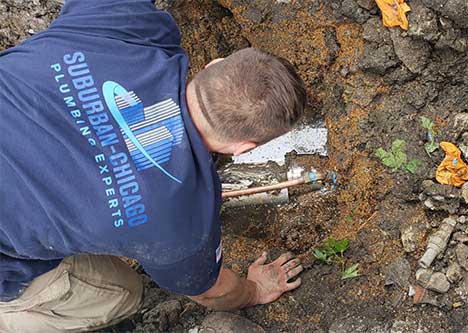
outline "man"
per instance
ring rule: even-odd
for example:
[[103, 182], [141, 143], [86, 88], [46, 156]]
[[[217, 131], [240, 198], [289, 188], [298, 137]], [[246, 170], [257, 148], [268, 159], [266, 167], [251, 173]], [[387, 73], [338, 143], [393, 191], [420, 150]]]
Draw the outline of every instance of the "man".
[[136, 312], [141, 304], [143, 289], [141, 277], [116, 256], [136, 258], [160, 287], [185, 295], [213, 309], [234, 309], [275, 301], [282, 293], [300, 286], [300, 279], [292, 280], [303, 270], [299, 261], [290, 254], [284, 254], [271, 264], [266, 264], [266, 252], [251, 265], [246, 280], [222, 265], [219, 213], [221, 188], [210, 152], [238, 155], [287, 132], [303, 112], [306, 96], [303, 84], [288, 62], [254, 49], [240, 50], [227, 58], [214, 61], [185, 85], [188, 61], [180, 45], [180, 34], [169, 13], [156, 11], [150, 1], [96, 0], [68, 0], [49, 29], [0, 54], [0, 110], [1, 114], [0, 207], [2, 214], [0, 229], [0, 332], [70, 332], [95, 329], [116, 323]]

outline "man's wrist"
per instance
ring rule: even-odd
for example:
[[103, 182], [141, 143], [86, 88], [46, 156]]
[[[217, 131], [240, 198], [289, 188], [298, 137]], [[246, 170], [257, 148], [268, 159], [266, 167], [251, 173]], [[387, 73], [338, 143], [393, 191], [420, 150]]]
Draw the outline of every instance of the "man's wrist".
[[258, 289], [257, 283], [251, 280], [247, 279], [245, 279], [246, 286], [246, 290], [247, 290], [249, 296], [248, 300], [248, 304], [246, 304], [246, 307], [250, 306], [254, 306], [259, 304]]

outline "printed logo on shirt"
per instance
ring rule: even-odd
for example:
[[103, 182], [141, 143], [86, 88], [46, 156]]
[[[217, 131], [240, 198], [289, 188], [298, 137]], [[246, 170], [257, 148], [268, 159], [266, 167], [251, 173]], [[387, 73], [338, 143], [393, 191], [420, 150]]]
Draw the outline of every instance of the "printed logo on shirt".
[[216, 263], [217, 263], [221, 260], [222, 254], [222, 242], [221, 240], [216, 250]]
[[170, 98], [146, 107], [144, 107], [142, 102], [133, 91], [128, 91], [118, 83], [111, 81], [105, 81], [102, 88], [105, 101], [113, 117], [120, 127], [126, 145], [138, 171], [142, 171], [147, 169], [156, 167], [160, 170], [167, 176], [180, 184], [182, 182], [161, 166], [171, 159], [173, 148], [181, 143], [184, 131], [184, 126], [179, 106]]

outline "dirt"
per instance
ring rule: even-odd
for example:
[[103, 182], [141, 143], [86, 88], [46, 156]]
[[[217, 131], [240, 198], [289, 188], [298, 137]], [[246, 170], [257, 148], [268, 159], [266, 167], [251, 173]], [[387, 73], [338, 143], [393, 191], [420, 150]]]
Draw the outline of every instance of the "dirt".
[[[330, 332], [459, 332], [468, 326], [467, 292], [456, 283], [437, 305], [414, 305], [406, 287], [414, 284], [414, 274], [430, 233], [448, 213], [428, 210], [419, 199], [424, 179], [434, 179], [435, 169], [444, 156], [440, 149], [429, 155], [425, 152], [426, 132], [419, 123], [423, 115], [433, 120], [438, 131], [437, 139], [468, 145], [468, 123], [454, 120], [467, 117], [468, 107], [468, 3], [455, 0], [410, 0], [409, 31], [383, 27], [375, 1], [365, 0], [248, 1], [244, 0], [157, 1], [172, 13], [181, 28], [184, 46], [191, 58], [190, 76], [211, 60], [248, 46], [258, 47], [288, 59], [297, 67], [308, 88], [309, 102], [304, 123], [323, 119], [328, 129], [328, 159], [317, 156], [291, 156], [300, 165], [335, 171], [338, 175], [338, 187], [333, 191], [319, 192], [301, 188], [293, 190], [291, 202], [284, 206], [225, 209], [222, 215], [224, 233], [223, 248], [226, 265], [243, 274], [249, 265], [264, 249], [268, 249], [272, 258], [285, 251], [292, 251], [303, 259], [306, 268], [302, 276], [303, 284], [298, 290], [285, 295], [275, 303], [236, 312], [269, 331]], [[169, 294], [148, 282], [146, 305], [136, 317], [112, 329], [118, 332], [186, 331], [199, 326], [209, 311], [179, 296]], [[59, 10], [59, 3], [52, 1], [0, 0], [0, 49], [10, 47], [47, 26]], [[350, 249], [345, 252], [345, 266], [359, 262], [361, 277], [349, 280], [340, 280], [340, 266], [319, 264], [311, 252], [329, 237], [350, 239]], [[391, 173], [374, 154], [379, 146], [387, 149], [396, 138], [407, 142], [407, 155], [422, 162], [414, 174], [401, 170]], [[391, 263], [405, 258], [411, 266], [410, 280], [405, 288], [385, 283]], [[411, 252], [405, 252], [399, 236], [413, 226], [417, 231]], [[444, 271], [453, 258], [450, 245], [446, 255], [436, 263], [436, 269]], [[461, 203], [457, 214], [466, 214], [467, 206]], [[453, 309], [450, 305], [464, 299], [462, 306]], [[462, 225], [459, 231], [464, 233], [467, 227]]]

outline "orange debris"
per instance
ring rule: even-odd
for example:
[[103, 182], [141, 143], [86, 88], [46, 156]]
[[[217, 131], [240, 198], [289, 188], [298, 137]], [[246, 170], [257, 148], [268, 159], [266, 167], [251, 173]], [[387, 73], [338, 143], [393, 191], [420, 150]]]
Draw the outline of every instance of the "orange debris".
[[463, 185], [468, 179], [468, 165], [462, 160], [461, 155], [461, 151], [453, 144], [449, 142], [441, 142], [440, 145], [446, 154], [444, 159], [437, 169], [436, 174], [436, 178], [438, 182], [442, 184], [453, 185], [459, 187]]
[[395, 27], [400, 26], [403, 30], [408, 30], [408, 21], [406, 15], [407, 12], [411, 10], [408, 4], [406, 4], [404, 0], [375, 0], [382, 13], [382, 18], [383, 24], [387, 27]]

